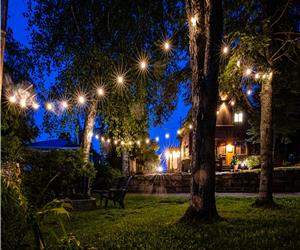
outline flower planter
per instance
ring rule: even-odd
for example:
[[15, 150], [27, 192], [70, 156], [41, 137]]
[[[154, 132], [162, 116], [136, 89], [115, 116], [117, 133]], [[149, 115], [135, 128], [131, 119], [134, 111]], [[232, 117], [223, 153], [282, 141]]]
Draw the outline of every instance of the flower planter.
[[96, 209], [96, 198], [92, 197], [88, 198], [90, 199], [71, 199], [71, 200], [73, 211], [84, 211]]

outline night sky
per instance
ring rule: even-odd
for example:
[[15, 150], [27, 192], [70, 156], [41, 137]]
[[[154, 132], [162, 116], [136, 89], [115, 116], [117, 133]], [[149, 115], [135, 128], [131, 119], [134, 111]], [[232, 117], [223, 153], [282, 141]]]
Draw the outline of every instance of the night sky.
[[[180, 94], [179, 102], [176, 109], [168, 121], [160, 127], [151, 127], [149, 132], [152, 140], [158, 135], [160, 139], [160, 148], [158, 153], [164, 152], [165, 148], [171, 145], [174, 146], [179, 145], [179, 141], [175, 138], [180, 125], [180, 121], [186, 117], [187, 112], [189, 108], [183, 103], [183, 99]], [[9, 1], [8, 18], [8, 27], [12, 28], [14, 37], [16, 40], [20, 42], [27, 47], [30, 46], [29, 42], [30, 38], [29, 34], [30, 32], [26, 30], [27, 28], [27, 23], [26, 19], [22, 13], [27, 9], [26, 0], [15, 0], [13, 1]], [[36, 123], [41, 129], [41, 125], [43, 118], [44, 109], [40, 108], [35, 114], [35, 119]], [[51, 137], [49, 135], [44, 133], [40, 129], [40, 134], [36, 141], [48, 139]], [[55, 71], [53, 75], [46, 79], [45, 86], [49, 86], [53, 82]], [[99, 144], [93, 141], [93, 147], [97, 149]], [[170, 139], [165, 139], [165, 134], [170, 133]]]

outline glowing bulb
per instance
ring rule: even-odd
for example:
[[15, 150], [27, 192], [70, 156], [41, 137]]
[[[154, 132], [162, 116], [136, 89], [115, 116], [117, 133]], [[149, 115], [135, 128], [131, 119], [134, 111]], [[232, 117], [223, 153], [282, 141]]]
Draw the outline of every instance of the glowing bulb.
[[129, 141], [129, 145], [132, 145], [132, 141]]
[[258, 73], [255, 74], [255, 79], [259, 79], [260, 78], [260, 74]]
[[97, 133], [95, 136], [96, 139], [99, 139], [99, 135]]
[[33, 102], [32, 105], [33, 109], [37, 110], [39, 108], [39, 104], [37, 102]]
[[117, 78], [117, 82], [118, 84], [122, 84], [124, 81], [124, 80], [123, 76], [118, 76]]
[[231, 144], [227, 144], [226, 147], [226, 152], [230, 152], [229, 153], [233, 152], [233, 145]]
[[16, 96], [14, 95], [11, 96], [10, 95], [8, 99], [10, 103], [16, 103], [17, 99], [16, 101]]
[[168, 159], [170, 156], [170, 152], [168, 151], [165, 152], [165, 157]]
[[159, 142], [159, 137], [156, 137], [155, 140], [157, 142]]
[[168, 133], [166, 133], [165, 136], [166, 139], [169, 139], [170, 138], [170, 134]]
[[68, 108], [68, 102], [66, 101], [62, 101], [61, 104], [63, 108], [64, 109]]
[[231, 106], [234, 106], [235, 105], [235, 101], [233, 100], [230, 102]]
[[46, 109], [49, 111], [53, 110], [53, 106], [52, 103], [47, 103], [46, 105]]
[[177, 134], [180, 135], [180, 130], [177, 130]]
[[136, 142], [139, 147], [141, 143], [139, 139], [137, 142]]
[[97, 91], [98, 96], [104, 96], [104, 89], [102, 88], [98, 88]]
[[229, 48], [230, 47], [226, 46], [224, 47], [223, 48], [223, 54], [228, 54], [229, 50]]
[[189, 128], [190, 129], [194, 128], [193, 127], [190, 123]]
[[267, 76], [267, 74], [263, 74], [262, 78], [265, 79]]
[[148, 144], [150, 143], [150, 139], [147, 138], [145, 141], [147, 145]]
[[124, 145], [124, 141], [121, 141], [121, 145]]
[[249, 67], [248, 69], [246, 69], [245, 73], [248, 77], [251, 73], [252, 71]]
[[237, 62], [237, 67], [239, 67], [240, 69], [241, 61], [239, 59]]
[[147, 62], [144, 60], [140, 62], [140, 67], [143, 71], [144, 70], [147, 68]]
[[162, 172], [163, 170], [162, 166], [160, 166], [157, 168], [158, 172]]
[[246, 91], [247, 95], [251, 95], [252, 94], [252, 90], [250, 89], [249, 89]]
[[193, 27], [195, 27], [197, 23], [197, 18], [198, 17], [195, 16], [191, 17], [191, 23]]
[[112, 141], [108, 138], [107, 141], [108, 144]]
[[101, 137], [101, 141], [104, 142], [105, 140], [105, 138], [103, 137]]
[[164, 44], [164, 48], [166, 51], [170, 50], [170, 46], [171, 47], [169, 42], [167, 40]]
[[117, 145], [118, 141], [116, 140], [114, 140], [114, 144]]
[[268, 76], [268, 80], [271, 80], [273, 75], [273, 73], [271, 71]]
[[27, 107], [26, 106], [26, 99], [21, 99], [20, 102], [20, 106], [23, 108]]
[[219, 115], [219, 111], [217, 111], [216, 114]]
[[83, 95], [79, 95], [81, 96], [78, 96], [78, 100], [79, 104], [84, 104], [85, 102], [85, 97]]

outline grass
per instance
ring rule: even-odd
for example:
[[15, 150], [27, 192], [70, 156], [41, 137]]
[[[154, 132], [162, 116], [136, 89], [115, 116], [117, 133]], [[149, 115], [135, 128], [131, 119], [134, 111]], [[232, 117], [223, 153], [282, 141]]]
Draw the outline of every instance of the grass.
[[[158, 197], [135, 195], [127, 195], [125, 209], [120, 209], [111, 204], [107, 210], [101, 209], [85, 212], [70, 212], [70, 222], [65, 222], [66, 231], [75, 235], [85, 249], [205, 249], [300, 249], [300, 198], [276, 198], [276, 202], [281, 205], [281, 209], [267, 210], [253, 208], [249, 206], [254, 202], [254, 198], [241, 198], [217, 197], [217, 205], [219, 213], [225, 220], [215, 224], [206, 224], [195, 226], [191, 226], [178, 223], [178, 221], [188, 207], [188, 200], [183, 197]], [[61, 229], [52, 219], [45, 224], [44, 230], [47, 240], [49, 249], [57, 249], [50, 232], [54, 230], [59, 235]]]

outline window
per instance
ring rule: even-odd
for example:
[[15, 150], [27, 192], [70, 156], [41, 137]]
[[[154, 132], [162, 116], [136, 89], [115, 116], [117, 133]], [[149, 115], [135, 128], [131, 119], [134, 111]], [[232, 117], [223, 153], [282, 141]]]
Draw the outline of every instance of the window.
[[243, 113], [241, 112], [239, 113], [235, 113], [234, 116], [234, 122], [237, 123], [242, 123], [243, 121]]

